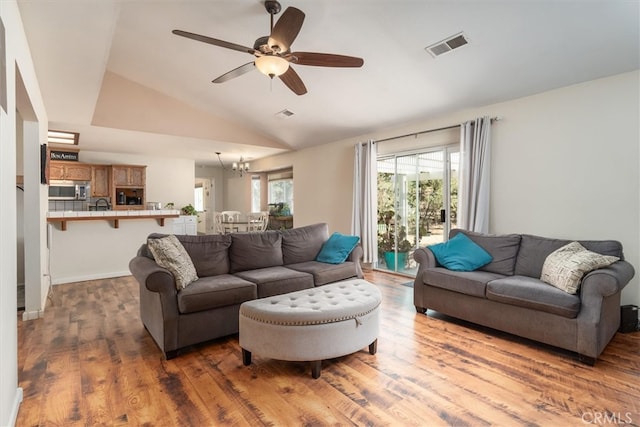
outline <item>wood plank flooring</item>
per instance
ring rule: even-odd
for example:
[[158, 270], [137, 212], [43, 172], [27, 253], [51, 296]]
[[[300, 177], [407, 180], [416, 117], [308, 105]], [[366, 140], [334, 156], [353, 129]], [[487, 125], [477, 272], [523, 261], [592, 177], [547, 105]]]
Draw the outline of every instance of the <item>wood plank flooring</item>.
[[519, 426], [640, 425], [640, 333], [617, 334], [593, 368], [579, 363], [574, 354], [429, 312], [430, 316], [417, 314], [412, 304], [412, 288], [401, 285], [409, 279], [373, 271], [365, 277], [379, 286], [384, 295], [377, 355], [370, 355], [367, 348], [349, 356], [323, 361], [320, 379], [312, 380], [309, 364], [271, 360], [254, 353], [252, 365], [244, 367], [236, 335], [193, 347], [167, 362], [139, 321], [138, 284], [130, 277], [57, 285], [43, 318], [26, 322], [18, 320], [19, 358], [19, 384], [24, 394], [16, 426], [322, 426], [326, 425], [391, 426]]

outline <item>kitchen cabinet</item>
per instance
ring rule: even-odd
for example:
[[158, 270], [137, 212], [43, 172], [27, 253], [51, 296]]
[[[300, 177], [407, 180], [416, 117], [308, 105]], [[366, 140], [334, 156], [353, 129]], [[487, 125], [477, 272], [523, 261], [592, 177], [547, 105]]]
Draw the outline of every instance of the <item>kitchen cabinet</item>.
[[49, 179], [56, 180], [90, 181], [91, 181], [91, 165], [77, 162], [57, 161], [52, 160], [49, 164]]
[[197, 235], [197, 216], [193, 215], [182, 215], [173, 220], [173, 225], [172, 223], [173, 230], [173, 234], [180, 235]]
[[92, 197], [110, 197], [111, 193], [110, 180], [110, 174], [109, 174], [111, 167], [107, 165], [91, 165], [91, 193]]
[[140, 210], [145, 208], [145, 202], [146, 166], [130, 165], [111, 165], [111, 187], [110, 191], [113, 209], [118, 210]]
[[113, 181], [115, 186], [123, 187], [127, 186], [134, 187], [144, 187], [146, 178], [146, 166], [117, 165], [113, 165], [112, 168]]

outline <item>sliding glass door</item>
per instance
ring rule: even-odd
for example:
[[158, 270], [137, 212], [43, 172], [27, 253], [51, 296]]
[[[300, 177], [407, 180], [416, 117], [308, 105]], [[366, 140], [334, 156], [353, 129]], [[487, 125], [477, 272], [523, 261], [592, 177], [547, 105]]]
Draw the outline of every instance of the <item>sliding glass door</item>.
[[457, 203], [459, 159], [458, 145], [441, 149], [386, 156], [378, 159], [378, 236], [379, 268], [414, 275], [416, 265], [411, 255], [415, 248], [444, 241], [449, 231], [457, 223]]

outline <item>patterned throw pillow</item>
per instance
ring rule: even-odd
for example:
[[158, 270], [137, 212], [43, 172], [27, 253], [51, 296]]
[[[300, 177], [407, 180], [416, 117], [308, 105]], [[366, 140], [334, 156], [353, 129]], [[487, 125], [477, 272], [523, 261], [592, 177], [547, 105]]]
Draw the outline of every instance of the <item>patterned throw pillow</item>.
[[147, 239], [147, 244], [158, 265], [168, 270], [173, 274], [176, 284], [176, 288], [179, 290], [186, 288], [189, 284], [198, 279], [195, 267], [190, 257], [183, 246], [175, 235], [169, 235], [162, 238]]
[[576, 294], [579, 288], [582, 279], [585, 274], [593, 270], [607, 266], [621, 259], [614, 256], [606, 256], [590, 251], [585, 248], [578, 242], [571, 242], [548, 255], [543, 265], [541, 277], [541, 280], [562, 290], [570, 294]]

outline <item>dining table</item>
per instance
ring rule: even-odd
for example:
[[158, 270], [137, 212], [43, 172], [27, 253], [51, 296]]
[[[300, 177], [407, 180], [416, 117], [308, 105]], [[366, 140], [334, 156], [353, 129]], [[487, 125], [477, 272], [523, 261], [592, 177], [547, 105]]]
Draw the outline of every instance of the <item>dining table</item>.
[[[259, 222], [255, 221], [243, 220], [237, 221], [221, 221], [221, 224], [224, 230], [225, 234], [229, 232], [246, 232], [250, 231], [250, 226], [253, 225], [258, 225]], [[252, 231], [259, 231], [257, 230], [251, 230]]]

